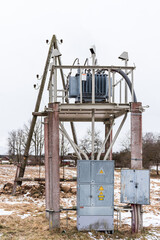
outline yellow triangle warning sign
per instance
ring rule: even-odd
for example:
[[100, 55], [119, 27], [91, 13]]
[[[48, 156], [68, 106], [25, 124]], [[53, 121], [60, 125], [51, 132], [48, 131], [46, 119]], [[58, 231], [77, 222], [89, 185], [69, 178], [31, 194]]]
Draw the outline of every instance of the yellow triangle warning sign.
[[104, 176], [105, 173], [103, 168], [101, 167], [98, 172], [97, 174], [99, 175], [103, 174]]
[[103, 192], [100, 192], [99, 195], [103, 195]]
[[104, 189], [102, 186], [98, 189], [101, 191], [105, 190]]

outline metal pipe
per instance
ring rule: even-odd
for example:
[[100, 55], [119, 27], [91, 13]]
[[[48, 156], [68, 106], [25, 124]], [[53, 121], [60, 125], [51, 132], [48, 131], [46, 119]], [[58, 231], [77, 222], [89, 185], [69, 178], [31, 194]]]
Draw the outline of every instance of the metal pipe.
[[[95, 102], [95, 70], [96, 69], [92, 68], [92, 104], [96, 103]], [[92, 54], [92, 65], [96, 64], [95, 63], [95, 54]]]
[[[64, 125], [61, 130], [60, 128], [61, 133], [65, 135], [65, 136], [71, 144], [75, 151], [77, 151], [74, 149], [77, 149], [80, 153], [81, 151], [82, 156], [83, 154], [85, 158], [87, 161], [89, 159], [85, 152], [78, 147], [79, 146], [75, 144], [69, 136], [67, 132], [64, 127]], [[62, 123], [59, 124], [62, 126]], [[79, 158], [79, 154], [78, 152], [78, 156]]]
[[77, 137], [76, 133], [75, 126], [74, 122], [70, 122], [70, 124], [71, 128], [74, 141], [75, 144], [78, 144]]
[[131, 92], [132, 98], [132, 102], [134, 102], [134, 83], [133, 70], [131, 72], [131, 78], [132, 88]]
[[[131, 82], [127, 75], [120, 69], [115, 69], [111, 71], [113, 71], [119, 73], [125, 80], [126, 81], [132, 95], [132, 93], [133, 91], [133, 93], [132, 97], [133, 95], [133, 102], [137, 102], [137, 100], [136, 95]], [[133, 78], [132, 81], [133, 83]]]
[[95, 134], [95, 121], [94, 110], [92, 110], [92, 150], [91, 159], [94, 160], [94, 148]]
[[[57, 102], [57, 69], [55, 68], [54, 71], [53, 79], [54, 83], [54, 102]], [[55, 57], [55, 66], [57, 65], [57, 57]]]
[[109, 81], [108, 79], [109, 83], [109, 93], [108, 96], [109, 94], [108, 99], [110, 104], [111, 100], [111, 81], [110, 70], [109, 68], [108, 73]]
[[76, 149], [75, 144], [71, 139], [65, 129], [63, 125], [60, 123], [60, 125], [62, 129], [59, 130], [65, 135], [65, 136], [68, 140], [75, 151], [79, 159], [82, 160], [81, 156], [77, 150], [77, 147]]
[[89, 59], [87, 57], [84, 63], [84, 67], [87, 63], [88, 66], [88, 63]]
[[[116, 86], [120, 83], [120, 82], [124, 80], [124, 78], [122, 78], [113, 85]], [[129, 75], [130, 74], [132, 70], [131, 70], [127, 72], [126, 75]]]
[[112, 77], [113, 81], [112, 88], [112, 103], [114, 103], [115, 99], [115, 74], [116, 73], [112, 72]]
[[[128, 89], [126, 81], [125, 83], [125, 103], [129, 102], [128, 101]], [[125, 67], [127, 67], [127, 64], [128, 60], [126, 58], [125, 63]], [[127, 76], [127, 69], [125, 69], [125, 73]]]
[[127, 113], [126, 113], [123, 119], [122, 120], [122, 121], [113, 139], [112, 143], [111, 143], [109, 148], [104, 157], [104, 161], [105, 160], [107, 159], [114, 144], [122, 128], [127, 116]]
[[109, 131], [105, 138], [105, 139], [102, 144], [101, 149], [100, 148], [99, 152], [97, 156], [97, 160], [100, 160], [100, 156], [102, 152], [109, 137], [111, 132], [114, 125], [114, 121], [113, 121]]
[[103, 66], [95, 65], [91, 65], [83, 66], [85, 65], [80, 65], [77, 67], [78, 66], [68, 65], [63, 65], [59, 66], [61, 65], [53, 66], [55, 65], [51, 66], [54, 68], [61, 69], [72, 69], [70, 68], [77, 69], [77, 68], [84, 69], [92, 69], [107, 70], [107, 72], [110, 68], [111, 71], [116, 70], [126, 69], [130, 70], [133, 69], [133, 70], [137, 67], [130, 66], [124, 67], [126, 66]]
[[80, 68], [80, 103], [82, 103], [82, 70]]
[[122, 82], [120, 82], [120, 88], [119, 92], [120, 104], [122, 100], [122, 94], [121, 96], [122, 90]]

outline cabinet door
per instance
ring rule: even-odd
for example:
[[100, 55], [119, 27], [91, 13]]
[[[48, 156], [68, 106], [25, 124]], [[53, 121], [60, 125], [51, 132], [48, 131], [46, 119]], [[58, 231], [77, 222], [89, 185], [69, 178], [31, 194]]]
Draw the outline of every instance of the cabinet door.
[[114, 182], [114, 161], [92, 161], [91, 170], [91, 182], [96, 184], [96, 183], [113, 184]]
[[113, 185], [96, 184], [95, 184], [91, 186], [91, 196], [92, 194], [91, 202], [91, 206], [99, 207], [101, 206], [108, 207], [112, 207], [114, 202], [114, 190]]
[[80, 160], [78, 162], [78, 182], [79, 184], [84, 183], [89, 183], [91, 179], [90, 174], [91, 170], [90, 172], [90, 161], [86, 161]]
[[78, 203], [79, 207], [89, 207], [91, 204], [91, 198], [90, 185], [88, 184], [82, 184], [78, 186], [79, 190], [78, 188]]

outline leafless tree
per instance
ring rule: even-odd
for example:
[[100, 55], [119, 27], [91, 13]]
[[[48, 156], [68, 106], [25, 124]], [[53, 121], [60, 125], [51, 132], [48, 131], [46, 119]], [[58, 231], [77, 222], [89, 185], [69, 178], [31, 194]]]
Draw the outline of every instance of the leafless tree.
[[[28, 136], [30, 125], [30, 120], [27, 125], [26, 123], [23, 128], [23, 129], [14, 130], [10, 132], [9, 131], [8, 144], [8, 149], [9, 155], [13, 158], [18, 162], [20, 162], [24, 153], [26, 141]], [[42, 153], [43, 148], [44, 144], [44, 136], [41, 121], [37, 121], [33, 134], [32, 140], [31, 143], [30, 150], [29, 154], [34, 153], [36, 159], [38, 159], [38, 155], [39, 157]]]
[[143, 157], [144, 167], [148, 167], [152, 165], [155, 165], [156, 167], [157, 176], [159, 173], [158, 168], [160, 164], [160, 135], [157, 135], [150, 132], [149, 132], [145, 134], [143, 138]]
[[21, 161], [22, 156], [24, 152], [25, 144], [26, 141], [25, 136], [22, 129], [18, 129], [17, 131], [14, 130], [10, 132], [9, 131], [8, 144], [9, 155], [13, 158], [16, 158], [16, 161], [19, 162]]
[[[80, 148], [85, 151], [88, 155], [92, 152], [92, 133], [90, 129], [88, 129], [86, 134], [80, 141]], [[98, 152], [102, 145], [102, 141], [100, 135], [100, 131], [95, 131], [95, 137], [94, 135], [95, 140], [94, 145], [94, 153], [98, 153]]]
[[[31, 143], [30, 149], [30, 153], [34, 153], [35, 159], [38, 160], [38, 156], [41, 156], [42, 154], [43, 149], [44, 145], [44, 139], [43, 126], [41, 120], [37, 120], [34, 130]], [[24, 128], [24, 134], [26, 137], [27, 138], [29, 132], [31, 121], [29, 121], [27, 125], [25, 123]]]

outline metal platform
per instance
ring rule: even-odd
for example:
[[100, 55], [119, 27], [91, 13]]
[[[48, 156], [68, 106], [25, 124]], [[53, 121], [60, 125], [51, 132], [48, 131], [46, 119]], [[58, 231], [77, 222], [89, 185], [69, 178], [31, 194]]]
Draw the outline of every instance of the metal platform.
[[[59, 107], [59, 117], [60, 121], [73, 121], [78, 122], [82, 121], [87, 122], [91, 122], [92, 120], [92, 113], [94, 110], [95, 117], [95, 121], [98, 122], [104, 122], [108, 119], [110, 118], [114, 118], [114, 119], [123, 115], [127, 112], [130, 111], [130, 104], [125, 104], [105, 103], [94, 103], [96, 104], [88, 103], [84, 103], [82, 104], [79, 103], [75, 104], [60, 104]], [[50, 110], [51, 109], [47, 109], [43, 112], [34, 112], [33, 115], [38, 116], [47, 116], [47, 114]]]

